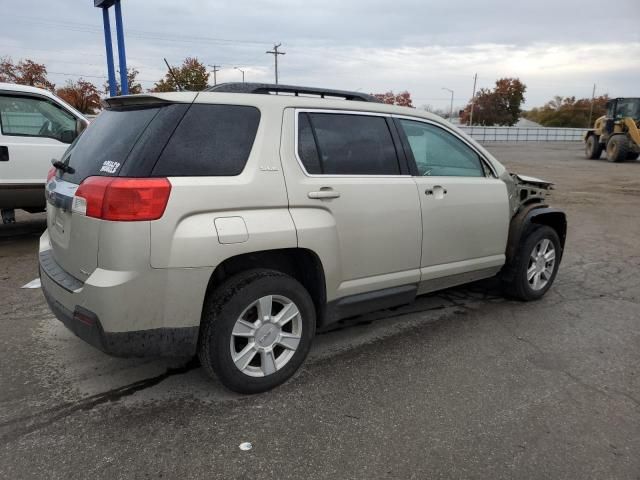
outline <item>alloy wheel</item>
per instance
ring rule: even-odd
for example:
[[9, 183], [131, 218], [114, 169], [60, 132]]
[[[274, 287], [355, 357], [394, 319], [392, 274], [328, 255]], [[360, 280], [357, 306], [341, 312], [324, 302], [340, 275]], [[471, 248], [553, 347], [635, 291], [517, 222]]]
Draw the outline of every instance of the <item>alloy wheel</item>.
[[546, 238], [542, 238], [534, 247], [530, 255], [526, 274], [529, 285], [534, 291], [542, 290], [548, 284], [552, 277], [554, 271], [556, 255], [556, 251], [553, 242]]
[[302, 320], [300, 312], [295, 303], [288, 298], [280, 295], [268, 295], [260, 298], [249, 305], [240, 315], [234, 325], [230, 340], [230, 347], [232, 359], [237, 368], [246, 375], [254, 377], [262, 377], [270, 375], [283, 368], [292, 358], [300, 344], [302, 332]]

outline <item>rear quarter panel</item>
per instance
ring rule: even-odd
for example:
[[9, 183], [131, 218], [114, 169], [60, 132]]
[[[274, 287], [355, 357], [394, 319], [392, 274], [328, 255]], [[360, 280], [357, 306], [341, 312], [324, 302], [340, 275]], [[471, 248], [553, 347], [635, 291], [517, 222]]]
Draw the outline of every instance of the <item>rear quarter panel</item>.
[[[155, 268], [198, 267], [215, 267], [226, 259], [239, 254], [270, 249], [297, 247], [296, 231], [289, 212], [285, 183], [280, 164], [279, 154], [281, 127], [281, 108], [277, 106], [262, 106], [260, 122], [251, 153], [243, 171], [239, 176], [219, 177], [171, 177], [172, 190], [166, 211], [161, 219], [151, 222], [151, 266]], [[246, 225], [248, 235], [245, 241], [234, 243], [221, 243], [216, 230], [215, 219], [225, 217], [241, 217]], [[204, 94], [202, 101], [206, 103], [207, 99]], [[221, 103], [217, 97], [215, 103]]]

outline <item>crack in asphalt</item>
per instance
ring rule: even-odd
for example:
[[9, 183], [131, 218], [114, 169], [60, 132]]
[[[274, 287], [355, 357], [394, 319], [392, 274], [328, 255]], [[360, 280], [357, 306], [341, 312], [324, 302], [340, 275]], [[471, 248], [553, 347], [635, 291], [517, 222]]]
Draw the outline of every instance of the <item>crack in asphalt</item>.
[[182, 366], [169, 368], [162, 374], [134, 382], [130, 384], [84, 398], [74, 402], [67, 403], [30, 415], [17, 418], [0, 423], [0, 429], [16, 424], [27, 423], [27, 425], [9, 431], [0, 435], [0, 440], [20, 437], [46, 427], [78, 411], [88, 411], [101, 404], [119, 401], [140, 391], [157, 385], [172, 376], [184, 374], [199, 367], [199, 362], [195, 356]]

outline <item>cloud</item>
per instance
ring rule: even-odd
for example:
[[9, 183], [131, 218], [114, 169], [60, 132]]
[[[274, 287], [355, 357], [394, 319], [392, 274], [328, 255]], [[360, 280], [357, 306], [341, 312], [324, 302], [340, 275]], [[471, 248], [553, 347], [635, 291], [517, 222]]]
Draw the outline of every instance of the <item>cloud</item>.
[[[165, 72], [163, 56], [176, 65], [187, 56], [198, 56], [204, 63], [224, 66], [218, 75], [219, 81], [239, 81], [242, 75], [233, 66], [244, 67], [247, 81], [271, 81], [273, 77], [273, 57], [264, 53], [276, 41], [283, 42], [284, 57], [280, 57], [281, 82], [367, 91], [410, 90], [417, 104], [427, 103], [439, 108], [448, 105], [449, 97], [442, 86], [456, 91], [456, 104], [463, 105], [471, 95], [473, 73], [479, 74], [479, 87], [490, 87], [499, 76], [519, 76], [527, 85], [527, 106], [541, 105], [554, 95], [590, 96], [593, 83], [614, 96], [634, 95], [640, 68], [640, 1], [618, 0], [614, 9], [603, 9], [600, 1], [562, 2], [543, 0], [516, 3], [511, 0], [459, 1], [398, 0], [394, 2], [351, 0], [298, 1], [266, 0], [258, 2], [206, 1], [128, 0], [123, 3], [128, 63], [138, 69], [144, 87], [151, 87]], [[46, 64], [56, 84], [80, 75], [101, 86], [106, 74], [101, 14], [89, 1], [61, 0], [54, 2], [22, 0], [3, 12], [5, 24], [0, 35], [0, 54], [18, 58], [29, 57]]]

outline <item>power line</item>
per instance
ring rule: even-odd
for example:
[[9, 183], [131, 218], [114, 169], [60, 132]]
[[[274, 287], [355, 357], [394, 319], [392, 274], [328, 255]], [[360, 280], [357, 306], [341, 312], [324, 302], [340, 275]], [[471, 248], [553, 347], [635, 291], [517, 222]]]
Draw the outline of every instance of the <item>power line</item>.
[[284, 55], [287, 53], [278, 51], [278, 49], [281, 45], [281, 43], [278, 44], [275, 44], [272, 51], [268, 51], [265, 53], [269, 54], [273, 54], [274, 55], [275, 67], [275, 83], [277, 86], [278, 82], [278, 55]]
[[[268, 44], [268, 40], [252, 40], [221, 38], [203, 36], [166, 34], [166, 32], [157, 32], [144, 30], [140, 30], [127, 28], [127, 36], [150, 39], [160, 41], [194, 43], [210, 43], [260, 45]], [[102, 33], [102, 27], [96, 25], [76, 22], [62, 21], [54, 21], [38, 18], [25, 17], [17, 15], [13, 17], [19, 21], [36, 25], [77, 32], [82, 33]]]

